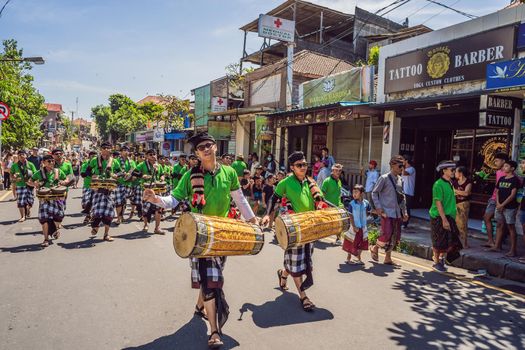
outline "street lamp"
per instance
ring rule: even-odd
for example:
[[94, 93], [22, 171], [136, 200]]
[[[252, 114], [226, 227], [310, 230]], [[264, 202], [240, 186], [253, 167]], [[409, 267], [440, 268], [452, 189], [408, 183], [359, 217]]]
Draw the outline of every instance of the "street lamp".
[[28, 57], [16, 59], [0, 59], [0, 62], [28, 62], [33, 63], [37, 65], [41, 65], [45, 63], [45, 61], [42, 57], [38, 56], [34, 57]]

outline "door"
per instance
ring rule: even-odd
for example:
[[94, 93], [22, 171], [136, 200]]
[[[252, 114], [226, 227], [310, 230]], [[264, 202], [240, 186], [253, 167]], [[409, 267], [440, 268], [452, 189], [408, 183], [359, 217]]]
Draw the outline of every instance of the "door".
[[436, 170], [436, 166], [440, 161], [450, 159], [451, 155], [451, 149], [452, 131], [418, 131], [416, 141], [414, 156], [414, 166], [416, 169], [416, 190], [415, 194], [416, 206], [423, 208], [430, 208], [432, 200], [432, 185], [439, 176]]

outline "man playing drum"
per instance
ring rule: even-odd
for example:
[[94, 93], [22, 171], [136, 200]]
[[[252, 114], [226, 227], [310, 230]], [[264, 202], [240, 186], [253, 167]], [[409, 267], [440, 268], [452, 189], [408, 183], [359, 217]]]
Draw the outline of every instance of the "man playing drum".
[[[281, 203], [282, 199], [286, 198], [288, 207], [291, 205], [293, 212], [298, 213], [327, 208], [328, 206], [323, 200], [322, 194], [314, 180], [306, 176], [308, 164], [306, 160], [303, 152], [294, 152], [289, 156], [288, 161], [293, 173], [279, 182], [276, 188], [261, 224], [266, 225], [269, 221], [269, 217]], [[300, 297], [301, 304], [305, 311], [311, 311], [315, 306], [306, 295], [305, 290], [313, 285], [312, 268], [312, 256], [314, 247], [313, 242], [297, 247], [286, 249], [284, 255], [284, 270], [280, 269], [277, 271], [280, 289], [287, 290], [286, 281], [288, 274], [292, 276]], [[307, 278], [303, 281], [303, 275]]]
[[[55, 161], [55, 168], [59, 168], [65, 175], [68, 181], [64, 185], [68, 186], [72, 184], [72, 180], [74, 180], [74, 176], [72, 164], [64, 158], [64, 151], [60, 148], [56, 148], [52, 151], [52, 155]], [[66, 209], [67, 205], [66, 201], [68, 192], [66, 192], [66, 196], [64, 202], [64, 212]]]
[[[104, 235], [103, 239], [106, 241], [113, 241], [113, 239], [109, 234], [109, 229], [115, 213], [115, 202], [113, 198], [111, 189], [101, 187], [97, 186], [94, 190], [93, 199], [93, 205], [91, 213], [93, 219], [92, 224], [92, 229], [91, 233], [93, 236], [97, 235], [100, 223], [104, 223]], [[95, 188], [95, 183], [114, 178], [114, 175], [121, 170], [119, 161], [111, 156], [111, 145], [106, 142], [101, 144], [100, 155], [92, 159], [89, 164], [92, 174], [92, 178], [91, 187]]]
[[132, 174], [136, 167], [135, 162], [129, 158], [129, 147], [124, 146], [121, 147], [120, 156], [117, 161], [119, 162], [120, 167], [121, 171], [121, 175], [118, 179], [118, 184], [117, 188], [114, 193], [115, 203], [116, 208], [117, 218], [116, 224], [121, 224], [123, 221], [124, 211], [125, 211], [128, 193], [130, 191], [131, 183], [130, 179], [131, 179]]
[[[163, 174], [162, 172], [163, 168], [157, 162], [157, 156], [154, 150], [152, 148], [146, 152], [146, 160], [138, 165], [136, 169], [141, 177], [142, 189], [140, 190], [144, 190], [146, 184], [153, 184], [158, 181], [163, 181]], [[142, 204], [142, 216], [144, 224], [143, 230], [147, 232], [148, 230], [148, 225], [151, 220], [152, 215], [154, 216], [155, 224], [154, 234], [165, 234], [161, 229], [160, 231], [161, 213], [162, 208], [154, 204], [144, 200]]]
[[[55, 238], [59, 238], [59, 233], [58, 228], [64, 217], [64, 199], [41, 199], [39, 207], [39, 221], [42, 226], [44, 240], [41, 246], [46, 248], [49, 244], [49, 235], [52, 234]], [[42, 163], [43, 165], [40, 170], [33, 175], [32, 180], [30, 184], [38, 189], [44, 187], [48, 189], [57, 186], [62, 186], [67, 183], [66, 176], [63, 171], [58, 168], [55, 168], [55, 161], [52, 155], [44, 155]]]
[[20, 150], [18, 153], [18, 162], [14, 163], [11, 168], [11, 175], [14, 181], [16, 181], [17, 205], [20, 212], [20, 217], [19, 222], [24, 222], [30, 215], [30, 211], [34, 203], [33, 188], [28, 186], [26, 182], [37, 172], [35, 165], [27, 160], [27, 154], [25, 150]]
[[[144, 200], [166, 208], [175, 208], [182, 200], [190, 200], [192, 212], [199, 212], [205, 215], [227, 217], [230, 210], [230, 202], [232, 197], [245, 220], [252, 223], [257, 223], [256, 218], [242, 193], [236, 172], [233, 168], [218, 163], [216, 158], [217, 146], [214, 138], [206, 133], [199, 133], [188, 140], [194, 147], [201, 163], [184, 174], [171, 196], [165, 197], [156, 196], [152, 190], [144, 190]], [[211, 258], [191, 258], [191, 268], [192, 288], [200, 288], [196, 308], [196, 314], [209, 320], [211, 333], [208, 343], [209, 347], [216, 348], [222, 346], [221, 335], [221, 329], [227, 318], [227, 310], [223, 309], [226, 306], [222, 289], [224, 281], [222, 272], [226, 258], [221, 256]]]
[[87, 214], [84, 220], [84, 224], [90, 223], [91, 217], [91, 213], [93, 192], [90, 185], [92, 176], [91, 169], [89, 166], [90, 160], [98, 154], [94, 151], [89, 151], [88, 158], [83, 162], [81, 166], [80, 175], [84, 178], [83, 182], [82, 193], [82, 201], [81, 199], [82, 212]]

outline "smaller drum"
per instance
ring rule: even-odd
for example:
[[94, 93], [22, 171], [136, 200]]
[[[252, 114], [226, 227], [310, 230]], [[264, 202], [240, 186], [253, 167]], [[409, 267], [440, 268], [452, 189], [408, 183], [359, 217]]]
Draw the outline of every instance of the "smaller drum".
[[167, 189], [167, 185], [166, 182], [162, 182], [160, 181], [158, 182], [152, 182], [154, 183], [149, 182], [145, 182], [144, 184], [144, 188], [147, 189], [153, 189], [156, 195], [157, 194], [161, 194], [165, 193]]
[[54, 194], [59, 194], [64, 195], [67, 191], [67, 187], [65, 186], [56, 186], [51, 188], [51, 193]]
[[204, 215], [188, 212], [182, 214], [176, 222], [173, 239], [174, 250], [181, 258], [194, 257], [200, 258], [207, 257], [233, 256], [244, 255], [256, 255], [262, 250], [264, 243], [264, 234], [259, 226], [234, 219]]
[[65, 199], [66, 194], [67, 190], [67, 187], [63, 186], [59, 186], [51, 188], [43, 187], [42, 187], [37, 190], [36, 193], [37, 198], [42, 201], [61, 200]]
[[347, 231], [350, 227], [350, 221], [349, 214], [345, 209], [339, 208], [327, 208], [329, 209], [310, 211], [301, 213], [287, 214], [280, 216], [275, 219], [275, 232], [279, 245], [285, 250], [293, 247], [297, 247], [327, 237], [340, 234]]
[[93, 178], [91, 182], [91, 188], [96, 189], [103, 189], [112, 190], [116, 189], [117, 185], [117, 180], [113, 179], [111, 179]]

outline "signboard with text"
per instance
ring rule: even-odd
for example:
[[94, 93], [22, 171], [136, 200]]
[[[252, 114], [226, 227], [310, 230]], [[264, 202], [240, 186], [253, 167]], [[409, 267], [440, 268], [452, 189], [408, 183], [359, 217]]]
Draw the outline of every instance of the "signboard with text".
[[513, 128], [514, 124], [515, 109], [521, 109], [522, 101], [521, 99], [503, 96], [489, 95], [482, 95], [480, 98], [479, 127], [498, 128], [506, 128], [508, 129]]
[[226, 98], [220, 97], [212, 97], [211, 102], [211, 112], [223, 112], [227, 110], [227, 107], [228, 103]]
[[267, 15], [260, 14], [258, 24], [258, 33], [260, 37], [278, 40], [288, 42], [294, 42], [295, 26], [295, 22], [290, 20], [285, 19]]
[[525, 58], [493, 63], [486, 66], [486, 90], [510, 91], [509, 90], [519, 89], [525, 85]]
[[508, 26], [432, 46], [408, 53], [386, 59], [385, 74], [385, 93], [391, 93], [423, 88], [427, 88], [475, 80], [484, 80], [486, 75], [486, 64], [496, 61], [512, 59], [514, 51], [514, 26]]

